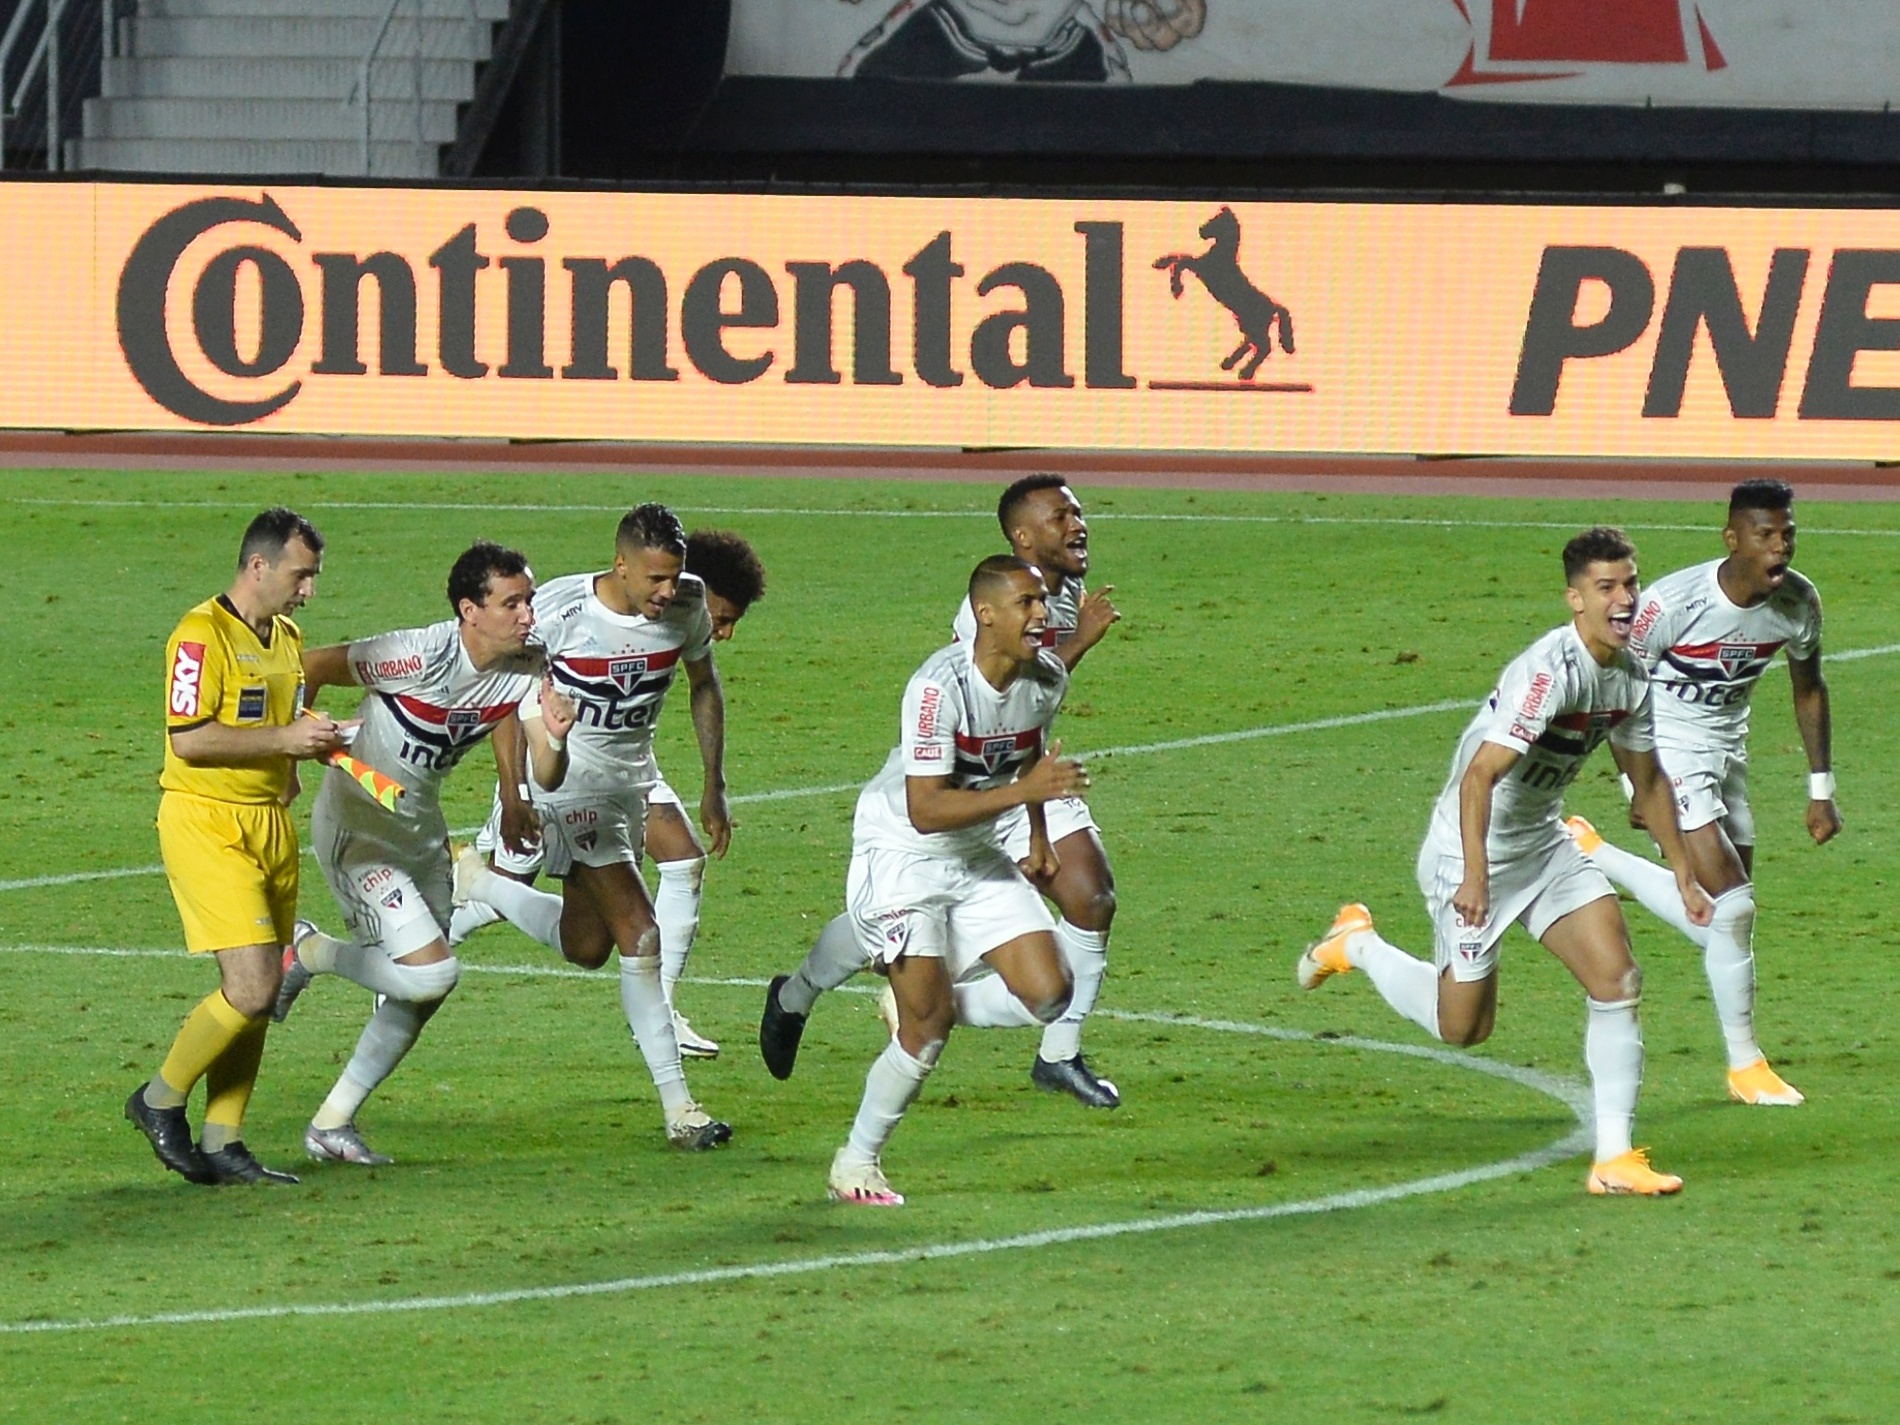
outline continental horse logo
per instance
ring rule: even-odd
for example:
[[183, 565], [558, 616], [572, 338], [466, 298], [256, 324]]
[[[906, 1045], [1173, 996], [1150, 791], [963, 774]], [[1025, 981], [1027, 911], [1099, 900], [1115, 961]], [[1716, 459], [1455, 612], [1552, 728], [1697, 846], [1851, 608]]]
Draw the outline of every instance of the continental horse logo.
[[1155, 259], [1154, 268], [1169, 271], [1172, 297], [1179, 299], [1184, 293], [1184, 272], [1192, 272], [1211, 296], [1231, 313], [1241, 333], [1241, 342], [1221, 363], [1221, 370], [1235, 373], [1241, 381], [1251, 382], [1272, 351], [1276, 334], [1281, 351], [1289, 355], [1295, 351], [1291, 311], [1254, 284], [1239, 265], [1240, 223], [1232, 209], [1224, 206], [1201, 226], [1198, 234], [1211, 243], [1201, 254], [1174, 253]]

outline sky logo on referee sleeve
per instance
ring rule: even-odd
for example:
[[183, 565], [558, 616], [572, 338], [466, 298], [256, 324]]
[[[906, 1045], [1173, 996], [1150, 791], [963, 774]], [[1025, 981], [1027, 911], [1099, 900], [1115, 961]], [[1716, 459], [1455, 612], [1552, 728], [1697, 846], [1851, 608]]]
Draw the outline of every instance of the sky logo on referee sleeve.
[[201, 642], [181, 642], [176, 649], [171, 677], [169, 711], [176, 716], [195, 716], [199, 714], [202, 672], [206, 645]]

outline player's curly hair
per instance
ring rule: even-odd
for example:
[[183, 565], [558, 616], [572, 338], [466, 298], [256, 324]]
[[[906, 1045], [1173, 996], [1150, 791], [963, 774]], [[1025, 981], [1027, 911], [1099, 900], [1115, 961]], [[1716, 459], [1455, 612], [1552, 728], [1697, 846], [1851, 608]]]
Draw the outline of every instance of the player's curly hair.
[[254, 555], [262, 555], [273, 567], [281, 560], [291, 539], [300, 538], [312, 552], [320, 554], [324, 547], [323, 537], [308, 519], [285, 507], [278, 506], [262, 511], [247, 526], [241, 541], [237, 564], [241, 570]]
[[1794, 488], [1782, 480], [1769, 478], [1757, 478], [1743, 481], [1732, 489], [1727, 512], [1732, 517], [1739, 512], [1752, 510], [1767, 511], [1785, 511], [1792, 508], [1795, 496]]
[[1041, 490], [1063, 488], [1069, 483], [1067, 477], [1055, 472], [1039, 472], [1022, 477], [1006, 488], [999, 500], [997, 514], [1000, 527], [1007, 540], [1019, 508], [1029, 495]]
[[668, 551], [683, 558], [687, 548], [685, 531], [678, 517], [664, 504], [650, 502], [634, 507], [620, 521], [616, 535], [616, 547], [623, 549], [654, 549]]
[[1636, 558], [1636, 548], [1621, 528], [1598, 526], [1577, 535], [1564, 546], [1562, 556], [1566, 582], [1572, 582], [1592, 564], [1603, 562], [1613, 563]]
[[490, 581], [495, 576], [512, 577], [531, 573], [526, 556], [520, 552], [486, 540], [478, 540], [459, 556], [451, 567], [447, 584], [447, 595], [452, 609], [459, 615], [461, 602], [465, 599], [484, 606], [490, 590]]
[[696, 530], [687, 535], [684, 567], [703, 581], [709, 591], [730, 602], [742, 612], [766, 593], [766, 571], [756, 552], [744, 538], [735, 533], [719, 530]]

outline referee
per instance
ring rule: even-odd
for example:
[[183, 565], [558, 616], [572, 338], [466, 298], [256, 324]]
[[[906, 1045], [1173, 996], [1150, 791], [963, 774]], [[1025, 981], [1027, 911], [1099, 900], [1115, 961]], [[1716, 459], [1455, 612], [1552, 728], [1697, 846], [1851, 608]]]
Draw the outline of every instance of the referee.
[[[303, 716], [302, 633], [288, 615], [310, 599], [321, 567], [322, 537], [306, 519], [280, 506], [257, 515], [243, 535], [235, 578], [226, 593], [188, 610], [167, 642], [166, 740], [157, 825], [163, 862], [191, 954], [215, 954], [222, 983], [189, 1013], [158, 1073], [129, 1097], [124, 1114], [144, 1132], [161, 1164], [195, 1183], [296, 1183], [296, 1177], [259, 1164], [241, 1140], [242, 1119], [257, 1077], [271, 1007], [281, 978], [282, 947], [291, 938], [298, 893], [299, 845], [287, 807], [298, 791], [294, 759], [316, 757], [341, 745], [347, 728], [322, 715]], [[201, 1140], [194, 1145], [185, 1105], [199, 1080], [207, 1083]]]

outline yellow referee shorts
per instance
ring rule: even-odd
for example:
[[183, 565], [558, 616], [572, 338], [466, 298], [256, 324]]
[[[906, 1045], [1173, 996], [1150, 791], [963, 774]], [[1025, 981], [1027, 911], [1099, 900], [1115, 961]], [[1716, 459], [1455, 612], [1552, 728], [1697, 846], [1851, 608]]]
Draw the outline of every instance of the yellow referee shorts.
[[287, 809], [276, 804], [242, 804], [168, 791], [161, 797], [157, 825], [162, 858], [190, 953], [209, 953], [260, 944], [284, 944], [291, 938], [297, 903], [300, 865], [297, 835]]

